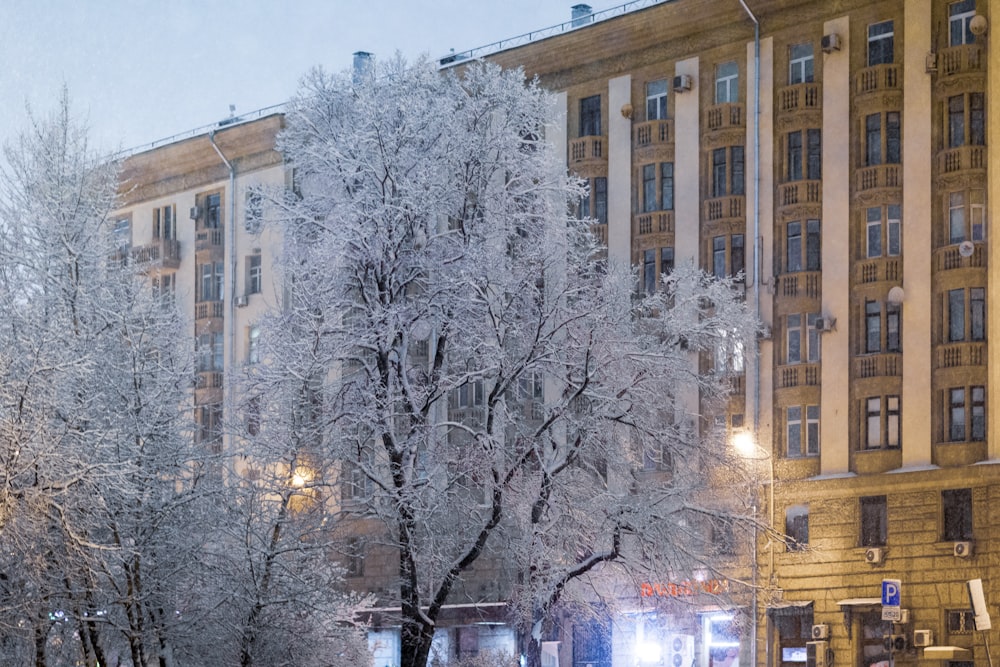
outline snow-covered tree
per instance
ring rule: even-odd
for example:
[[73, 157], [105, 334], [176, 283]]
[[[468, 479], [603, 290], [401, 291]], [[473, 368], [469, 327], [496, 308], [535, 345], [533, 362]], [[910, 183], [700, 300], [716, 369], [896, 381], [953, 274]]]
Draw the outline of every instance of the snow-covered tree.
[[579, 181], [566, 174], [544, 136], [552, 108], [550, 96], [518, 72], [475, 63], [459, 76], [397, 59], [360, 75], [309, 74], [288, 114], [280, 145], [295, 172], [299, 196], [274, 200], [287, 242], [283, 261], [285, 308], [263, 335], [303, 355], [284, 380], [309, 388], [299, 409], [309, 412], [309, 447], [346, 490], [337, 524], [367, 535], [374, 520], [381, 526], [371, 548], [388, 549], [399, 559], [395, 580], [402, 614], [402, 666], [425, 666], [439, 615], [446, 602], [475, 600], [475, 577], [494, 579], [499, 595], [511, 598], [537, 653], [538, 629], [581, 578], [658, 569], [681, 575], [711, 564], [710, 523], [730, 519], [723, 493], [706, 493], [706, 466], [725, 466], [726, 450], [698, 409], [716, 407], [729, 385], [726, 369], [699, 374], [698, 358], [749, 340], [755, 326], [730, 284], [713, 281], [689, 266], [677, 269], [651, 298], [636, 295], [633, 273], [607, 261], [584, 222], [569, 213], [583, 191]]

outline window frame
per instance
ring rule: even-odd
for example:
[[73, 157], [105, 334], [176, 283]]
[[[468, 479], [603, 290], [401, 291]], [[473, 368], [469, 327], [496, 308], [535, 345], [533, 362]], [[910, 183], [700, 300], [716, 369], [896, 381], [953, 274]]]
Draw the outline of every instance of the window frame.
[[585, 97], [580, 99], [579, 104], [579, 137], [596, 136], [601, 136], [602, 128], [602, 121], [601, 94]]
[[859, 542], [861, 547], [879, 547], [887, 545], [888, 527], [887, 497], [883, 495], [877, 496], [863, 496], [859, 498]]
[[964, 541], [973, 539], [973, 497], [971, 488], [960, 488], [958, 489], [942, 489], [941, 494], [941, 508], [942, 528], [941, 533], [943, 541]]
[[[948, 4], [949, 24], [949, 46], [954, 47], [975, 43], [975, 37], [970, 28], [971, 19], [976, 15], [975, 0], [960, 0]], [[970, 4], [972, 9], [967, 9]]]
[[867, 25], [867, 67], [886, 64], [892, 64], [894, 60], [894, 20], [890, 19]]
[[[810, 42], [795, 44], [789, 46], [789, 85], [805, 83], [810, 83], [814, 81], [814, 45]], [[796, 52], [797, 48], [799, 51], [797, 56]], [[808, 53], [805, 53], [805, 49], [808, 49]]]
[[739, 101], [739, 66], [738, 61], [734, 60], [718, 64], [715, 70], [715, 104], [736, 103]]
[[[646, 116], [646, 121], [664, 120], [668, 118], [667, 112], [668, 92], [668, 80], [665, 78], [650, 81], [645, 84]], [[655, 85], [658, 89], [662, 83], [662, 93], [658, 90], [650, 90]]]
[[642, 164], [641, 171], [641, 209], [644, 214], [658, 210], [657, 193], [657, 184], [656, 163]]

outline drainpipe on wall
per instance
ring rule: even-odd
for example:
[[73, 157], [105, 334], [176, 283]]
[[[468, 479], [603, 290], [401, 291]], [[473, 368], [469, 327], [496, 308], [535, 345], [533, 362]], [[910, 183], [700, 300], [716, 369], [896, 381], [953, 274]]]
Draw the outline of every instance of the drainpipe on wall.
[[[235, 238], [236, 234], [235, 229], [236, 174], [234, 166], [225, 156], [216, 143], [214, 137], [216, 131], [212, 130], [208, 135], [211, 145], [227, 168], [229, 172], [229, 189], [228, 204], [229, 214], [227, 219], [228, 235], [228, 249], [230, 269], [230, 286], [228, 297], [227, 319], [229, 332], [228, 341], [229, 350], [228, 361], [228, 372], [232, 373], [235, 366], [235, 323], [236, 271], [237, 265]], [[233, 395], [229, 381], [225, 381], [224, 393], [225, 417], [233, 418]]]
[[[754, 24], [754, 109], [753, 116], [754, 150], [753, 180], [754, 184], [753, 223], [754, 252], [753, 257], [753, 285], [755, 314], [759, 322], [761, 315], [760, 288], [761, 280], [760, 188], [760, 23], [744, 0], [739, 0], [742, 7]], [[757, 530], [755, 526], [753, 543], [752, 602], [752, 619], [753, 629], [750, 639], [751, 665], [757, 666], [758, 575], [759, 571], [757, 541]], [[761, 373], [760, 364], [760, 337], [755, 335], [754, 340], [754, 358], [753, 399], [754, 403], [752, 419], [753, 439], [755, 445], [759, 450], [760, 396]], [[774, 482], [773, 473], [770, 482], [770, 500], [768, 509], [771, 519], [768, 526], [773, 526], [773, 490]], [[766, 665], [771, 666], [770, 642], [767, 642], [767, 649]], [[773, 472], [773, 451], [768, 453], [769, 463]]]

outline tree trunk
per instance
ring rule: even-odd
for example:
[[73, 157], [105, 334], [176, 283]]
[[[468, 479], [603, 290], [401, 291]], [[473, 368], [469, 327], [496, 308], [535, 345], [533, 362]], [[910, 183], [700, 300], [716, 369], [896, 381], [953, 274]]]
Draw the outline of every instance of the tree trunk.
[[429, 658], [434, 632], [434, 627], [423, 622], [418, 618], [410, 618], [404, 617], [402, 622], [401, 635], [401, 656], [400, 667], [426, 667]]
[[35, 667], [47, 667], [46, 654], [46, 648], [49, 626], [47, 622], [47, 618], [43, 616], [42, 618], [39, 618], [35, 625]]

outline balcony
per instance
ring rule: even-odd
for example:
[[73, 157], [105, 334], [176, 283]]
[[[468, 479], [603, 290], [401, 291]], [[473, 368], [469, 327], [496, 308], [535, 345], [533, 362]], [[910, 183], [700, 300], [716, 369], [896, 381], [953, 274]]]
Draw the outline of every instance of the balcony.
[[196, 389], [218, 389], [223, 387], [223, 373], [215, 371], [204, 371], [198, 373]]
[[855, 265], [855, 283], [872, 283], [884, 281], [897, 282], [902, 279], [902, 262], [900, 257], [878, 257], [859, 261]]
[[598, 161], [601, 162], [606, 162], [606, 157], [603, 148], [605, 140], [603, 136], [588, 136], [571, 140], [569, 145], [570, 153], [570, 164]]
[[901, 376], [902, 370], [902, 355], [898, 353], [887, 353], [883, 354], [868, 354], [854, 357], [852, 361], [853, 371], [852, 377], [856, 379], [865, 378]]
[[638, 149], [650, 146], [661, 145], [668, 145], [673, 143], [674, 130], [672, 119], [663, 119], [643, 122], [634, 124], [633, 128], [634, 142], [634, 147]]
[[705, 117], [705, 125], [707, 130], [711, 132], [734, 128], [745, 128], [745, 120], [744, 105], [741, 103], [722, 103], [710, 107], [706, 110]]
[[941, 271], [974, 268], [982, 268], [986, 266], [986, 248], [984, 243], [978, 241], [974, 246], [973, 254], [968, 257], [961, 256], [959, 245], [950, 245], [934, 250], [933, 255], [933, 264], [935, 271]]
[[222, 229], [217, 228], [215, 229], [206, 229], [197, 232], [195, 249], [198, 251], [209, 250], [217, 248], [221, 248], [224, 244], [224, 237]]
[[745, 214], [745, 197], [742, 195], [733, 195], [709, 199], [704, 202], [704, 216], [706, 221], [713, 221], [731, 218], [743, 218]]
[[790, 85], [779, 89], [778, 96], [778, 106], [777, 113], [782, 114], [795, 114], [799, 112], [820, 110], [822, 101], [821, 90], [821, 83], [810, 82]]
[[791, 364], [779, 366], [778, 370], [777, 385], [778, 389], [792, 388], [806, 386], [819, 386], [820, 380], [820, 367], [818, 363], [802, 363], [798, 364]]
[[165, 268], [177, 269], [180, 265], [180, 241], [171, 239], [163, 239], [148, 245], [138, 246], [131, 249], [131, 259], [134, 264], [158, 264]]
[[986, 170], [986, 147], [979, 145], [965, 145], [940, 151], [936, 157], [938, 174], [949, 174], [961, 171], [976, 170]]
[[195, 304], [195, 320], [201, 320], [215, 318], [220, 318], [224, 317], [224, 301], [204, 301]]
[[674, 211], [656, 211], [647, 213], [639, 214], [633, 216], [633, 235], [645, 235], [655, 233], [674, 233]]
[[882, 64], [863, 68], [856, 74], [856, 95], [864, 95], [889, 91], [901, 91], [900, 65], [895, 64]]
[[966, 366], [985, 366], [987, 351], [985, 341], [967, 342], [963, 341], [936, 345], [934, 349], [934, 357], [935, 368], [952, 368]]
[[818, 180], [801, 180], [778, 185], [778, 208], [803, 204], [822, 204], [822, 181]]
[[797, 298], [802, 297], [816, 299], [821, 298], [822, 281], [822, 273], [818, 271], [802, 271], [804, 272], [785, 273], [776, 277], [776, 294], [784, 298]]
[[947, 77], [964, 74], [979, 73], [985, 73], [985, 63], [982, 45], [978, 44], [969, 44], [941, 49], [937, 57], [937, 71], [939, 77]]
[[874, 166], [860, 168], [856, 172], [856, 188], [857, 192], [886, 188], [901, 188], [902, 169], [900, 164], [883, 164]]
[[608, 243], [608, 237], [607, 224], [591, 224], [590, 229], [591, 233], [595, 236], [600, 244], [606, 247]]

